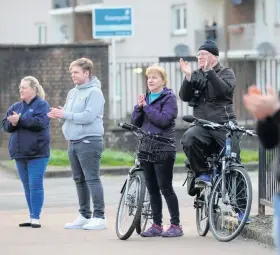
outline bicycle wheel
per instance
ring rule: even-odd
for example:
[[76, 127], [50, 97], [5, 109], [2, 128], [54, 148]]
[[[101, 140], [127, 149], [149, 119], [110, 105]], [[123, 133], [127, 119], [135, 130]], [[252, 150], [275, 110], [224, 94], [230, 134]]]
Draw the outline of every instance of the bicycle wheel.
[[117, 211], [116, 220], [116, 233], [119, 239], [124, 240], [128, 239], [132, 234], [135, 228], [135, 223], [140, 220], [142, 207], [145, 193], [145, 185], [143, 173], [140, 171], [135, 171], [131, 176], [129, 183], [126, 184], [128, 188], [126, 197], [126, 191], [124, 190], [121, 196]]
[[147, 188], [145, 188], [145, 196], [142, 208], [142, 210], [140, 218], [136, 223], [136, 232], [139, 234], [145, 231], [147, 225], [148, 219], [151, 219], [151, 210], [150, 197]]
[[197, 195], [196, 200], [196, 221], [197, 231], [200, 236], [206, 236], [209, 230], [209, 223], [207, 207], [206, 203], [204, 198], [205, 194], [203, 195]]
[[[218, 241], [227, 242], [232, 240], [236, 238], [240, 233], [243, 229], [248, 219], [251, 210], [252, 200], [252, 186], [250, 178], [247, 172], [244, 168], [240, 167], [233, 167], [226, 175], [225, 182], [225, 200], [227, 201], [222, 202], [222, 176], [219, 176], [213, 188], [209, 203], [209, 220], [211, 232]], [[222, 209], [227, 206], [229, 207], [224, 211]], [[221, 202], [221, 205], [218, 203]]]

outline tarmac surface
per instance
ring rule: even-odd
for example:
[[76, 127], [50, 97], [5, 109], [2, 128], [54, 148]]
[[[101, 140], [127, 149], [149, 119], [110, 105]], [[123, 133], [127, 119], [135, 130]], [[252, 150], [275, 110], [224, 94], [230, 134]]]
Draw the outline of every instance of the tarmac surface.
[[[102, 176], [106, 201], [106, 215], [108, 223], [108, 229], [104, 230], [93, 230], [89, 231], [81, 230], [65, 230], [63, 227], [65, 223], [73, 221], [77, 215], [77, 199], [75, 187], [71, 178], [55, 178], [45, 179], [45, 202], [41, 219], [42, 229], [19, 228], [17, 224], [29, 218], [21, 182], [12, 175], [0, 170], [0, 223], [1, 227], [0, 238], [0, 255], [20, 254], [25, 255], [35, 255], [80, 254], [84, 252], [96, 254], [118, 254], [122, 255], [131, 254], [168, 254], [172, 253], [181, 254], [213, 254], [217, 255], [228, 254], [243, 254], [266, 255], [275, 254], [274, 250], [253, 240], [245, 239], [241, 236], [231, 242], [225, 243], [219, 242], [211, 235], [210, 231], [205, 238], [198, 236], [195, 223], [195, 211], [193, 208], [193, 198], [186, 195], [186, 189], [182, 186], [185, 176], [184, 174], [174, 174], [174, 187], [178, 197], [180, 205], [181, 222], [185, 235], [180, 238], [142, 238], [135, 233], [126, 241], [122, 241], [118, 239], [115, 233], [115, 225], [116, 209], [120, 196], [120, 190], [125, 179], [125, 176]], [[256, 214], [257, 210], [257, 172], [250, 172], [253, 185], [253, 191], [254, 198], [252, 210], [252, 214]], [[164, 223], [166, 228], [169, 223], [169, 217], [165, 202], [164, 203]], [[267, 210], [267, 213], [273, 213], [273, 210]]]

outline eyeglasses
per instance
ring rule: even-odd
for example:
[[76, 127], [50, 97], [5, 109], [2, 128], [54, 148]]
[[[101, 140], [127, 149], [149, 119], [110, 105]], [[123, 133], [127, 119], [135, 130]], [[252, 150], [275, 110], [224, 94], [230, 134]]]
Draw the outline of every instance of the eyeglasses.
[[19, 89], [25, 89], [23, 90], [30, 88], [30, 86], [19, 86]]
[[203, 52], [199, 51], [196, 55], [197, 58], [201, 56], [201, 57], [205, 57], [209, 55], [209, 52]]

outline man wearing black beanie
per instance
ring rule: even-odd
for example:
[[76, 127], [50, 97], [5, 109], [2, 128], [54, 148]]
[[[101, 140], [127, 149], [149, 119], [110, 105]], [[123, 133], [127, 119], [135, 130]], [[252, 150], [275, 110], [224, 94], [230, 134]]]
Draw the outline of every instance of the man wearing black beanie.
[[[180, 58], [180, 63], [181, 71], [186, 75], [179, 91], [179, 96], [183, 102], [188, 102], [189, 106], [193, 107], [193, 113], [194, 117], [210, 121], [221, 124], [231, 121], [236, 122], [236, 116], [233, 104], [233, 98], [236, 81], [235, 75], [232, 69], [228, 67], [221, 66], [218, 59], [219, 54], [219, 50], [215, 42], [207, 40], [199, 48], [197, 55], [199, 70], [192, 71], [189, 63]], [[225, 144], [226, 135], [225, 131], [210, 130], [193, 124], [185, 133], [181, 141], [185, 153], [188, 158], [192, 169], [196, 175], [195, 183], [203, 182], [203, 183], [211, 181], [207, 166], [205, 162], [205, 156], [210, 145], [216, 142], [220, 151]], [[231, 150], [237, 153], [237, 162], [240, 162], [240, 150], [238, 144]], [[243, 217], [242, 212], [240, 212], [238, 217]], [[235, 139], [233, 139], [233, 143], [236, 144]]]
[[206, 40], [208, 41], [205, 41], [203, 45], [201, 45], [198, 51], [202, 51], [203, 50], [208, 52], [215, 56], [219, 56], [219, 50], [215, 42], [210, 40]]

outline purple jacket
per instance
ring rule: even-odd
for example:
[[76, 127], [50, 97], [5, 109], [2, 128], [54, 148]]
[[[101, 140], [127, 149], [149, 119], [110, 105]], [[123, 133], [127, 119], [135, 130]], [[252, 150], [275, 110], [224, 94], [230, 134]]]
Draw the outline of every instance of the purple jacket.
[[132, 114], [132, 118], [131, 122], [135, 125], [142, 128], [143, 131], [148, 132], [152, 134], [158, 134], [162, 135], [166, 137], [173, 138], [175, 139], [175, 120], [177, 116], [178, 112], [178, 108], [177, 103], [176, 96], [171, 89], [165, 88], [160, 96], [160, 97], [155, 100], [149, 105], [149, 94], [146, 94], [145, 100], [147, 104], [146, 106], [142, 107], [135, 105], [134, 110]]

